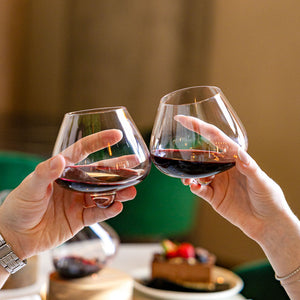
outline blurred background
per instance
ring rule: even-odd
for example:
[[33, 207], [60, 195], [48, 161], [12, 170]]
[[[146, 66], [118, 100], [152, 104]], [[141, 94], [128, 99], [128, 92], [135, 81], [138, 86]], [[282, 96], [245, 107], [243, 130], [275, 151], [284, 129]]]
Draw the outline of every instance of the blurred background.
[[[296, 0], [241, 1], [237, 0], [154, 0], [150, 1], [132, 0], [85, 0], [0, 0], [0, 150], [20, 151], [46, 157], [50, 156], [63, 115], [69, 111], [106, 106], [125, 105], [146, 139], [151, 130], [159, 100], [165, 94], [173, 90], [194, 85], [215, 85], [221, 88], [245, 125], [249, 140], [249, 152], [267, 173], [281, 185], [292, 208], [296, 214], [300, 214], [299, 189], [299, 174], [300, 120], [300, 34], [300, 2]], [[197, 199], [197, 211], [188, 234], [192, 241], [207, 248], [216, 254], [223, 264], [230, 265], [265, 257], [259, 247], [236, 228], [220, 217], [203, 201]]]

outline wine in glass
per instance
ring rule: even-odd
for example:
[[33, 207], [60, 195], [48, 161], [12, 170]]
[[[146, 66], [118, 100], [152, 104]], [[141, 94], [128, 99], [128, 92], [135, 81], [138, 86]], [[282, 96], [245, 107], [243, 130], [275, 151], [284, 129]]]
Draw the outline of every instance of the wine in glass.
[[67, 164], [63, 174], [55, 181], [62, 187], [76, 191], [90, 194], [96, 205], [105, 208], [112, 204], [115, 198], [116, 191], [135, 185], [144, 179], [148, 174], [150, 170], [150, 155], [142, 137], [125, 107], [110, 107], [76, 111], [65, 114], [53, 151], [53, 155], [60, 153], [65, 157]]
[[237, 153], [239, 146], [247, 150], [247, 138], [245, 130], [237, 115], [219, 88], [212, 86], [196, 86], [175, 91], [168, 94], [161, 99], [151, 137], [150, 150], [152, 160], [156, 167], [162, 172], [172, 177], [181, 178], [194, 178], [203, 184], [208, 184], [215, 174], [228, 170], [234, 166]]
[[85, 227], [70, 239], [52, 250], [52, 258], [55, 269], [60, 276], [64, 278], [79, 278], [88, 276], [94, 273], [97, 273], [108, 265], [117, 253], [120, 241], [119, 237], [115, 230], [103, 221], [102, 223], [96, 223], [87, 227]]

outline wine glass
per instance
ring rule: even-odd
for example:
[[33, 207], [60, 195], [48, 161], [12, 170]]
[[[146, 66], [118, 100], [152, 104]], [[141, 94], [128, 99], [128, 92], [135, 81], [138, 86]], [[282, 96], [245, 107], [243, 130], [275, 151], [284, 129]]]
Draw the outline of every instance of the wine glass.
[[116, 191], [135, 185], [141, 181], [148, 175], [151, 166], [150, 161], [150, 154], [141, 135], [125, 107], [119, 107], [110, 107], [85, 110], [72, 112], [65, 114], [53, 151], [53, 156], [61, 152], [66, 160], [66, 166], [61, 176], [55, 181], [60, 185], [65, 188], [78, 192], [89, 193], [95, 204], [99, 207], [104, 208], [109, 206], [114, 202]]
[[55, 269], [60, 276], [64, 278], [79, 278], [91, 275], [100, 271], [113, 259], [117, 252], [120, 241], [118, 234], [107, 223], [103, 222], [101, 223], [96, 223], [84, 228], [66, 242], [52, 250], [52, 259]]
[[186, 88], [172, 92], [166, 95], [161, 99], [151, 137], [150, 146], [150, 150], [152, 161], [159, 170], [169, 176], [179, 178], [193, 178], [202, 184], [209, 184], [214, 176], [219, 173], [227, 170], [234, 166], [237, 153], [239, 147], [247, 149], [247, 139], [246, 132], [236, 113], [230, 105], [220, 88], [212, 86], [196, 86]]

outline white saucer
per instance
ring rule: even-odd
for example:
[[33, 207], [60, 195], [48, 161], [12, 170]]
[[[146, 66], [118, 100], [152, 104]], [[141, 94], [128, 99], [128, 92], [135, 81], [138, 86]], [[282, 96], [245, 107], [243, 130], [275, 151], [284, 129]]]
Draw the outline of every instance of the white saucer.
[[225, 282], [229, 283], [229, 289], [223, 291], [215, 292], [181, 292], [162, 290], [149, 287], [143, 284], [140, 280], [145, 280], [150, 278], [150, 272], [149, 268], [138, 269], [130, 273], [134, 279], [134, 287], [139, 291], [147, 295], [148, 295], [163, 299], [178, 300], [208, 300], [225, 299], [232, 296], [236, 295], [242, 290], [243, 286], [243, 282], [241, 278], [229, 270], [216, 266], [213, 270], [213, 279], [220, 277], [224, 278]]

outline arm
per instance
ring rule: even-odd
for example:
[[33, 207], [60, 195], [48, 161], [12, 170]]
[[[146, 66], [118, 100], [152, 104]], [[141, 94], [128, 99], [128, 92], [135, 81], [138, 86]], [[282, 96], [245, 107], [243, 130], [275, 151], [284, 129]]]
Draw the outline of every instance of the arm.
[[[122, 201], [133, 199], [136, 195], [136, 191], [134, 187], [130, 187], [117, 192], [115, 202], [108, 208], [102, 209], [92, 204], [92, 200], [89, 194], [74, 192], [65, 189], [56, 184], [55, 181], [62, 173], [67, 163], [70, 164], [75, 163], [83, 158], [90, 153], [104, 147], [107, 140], [111, 139], [111, 144], [117, 142], [121, 137], [119, 131], [111, 130], [110, 132], [106, 131], [95, 135], [91, 135], [92, 146], [86, 139], [81, 144], [74, 147], [80, 151], [71, 151], [71, 148], [39, 164], [36, 168], [34, 172], [27, 176], [21, 184], [9, 194], [4, 202], [0, 207], [0, 233], [18, 257], [22, 260], [54, 247], [62, 243], [70, 238], [84, 227], [107, 219], [115, 216], [122, 211]], [[0, 286], [2, 286], [8, 276], [7, 271], [0, 266]], [[99, 143], [94, 143], [96, 138]]]
[[[300, 223], [298, 219], [291, 210], [280, 187], [264, 172], [260, 169], [256, 162], [243, 150], [224, 136], [225, 143], [231, 143], [231, 149], [238, 154], [236, 160], [236, 167], [226, 172], [216, 175], [210, 184], [205, 186], [198, 183], [193, 180], [187, 179], [183, 180], [184, 184], [189, 185], [192, 192], [205, 200], [221, 215], [233, 224], [240, 228], [245, 234], [257, 242], [263, 250], [268, 258], [276, 274], [281, 277], [290, 273], [300, 266]], [[201, 129], [202, 134], [209, 133], [212, 137], [215, 130], [218, 140], [223, 138], [223, 133], [213, 126], [195, 118], [180, 116], [176, 116], [177, 121], [186, 127], [197, 132]], [[300, 271], [291, 278], [282, 282], [285, 289], [292, 299], [299, 299], [300, 291], [300, 278]]]

